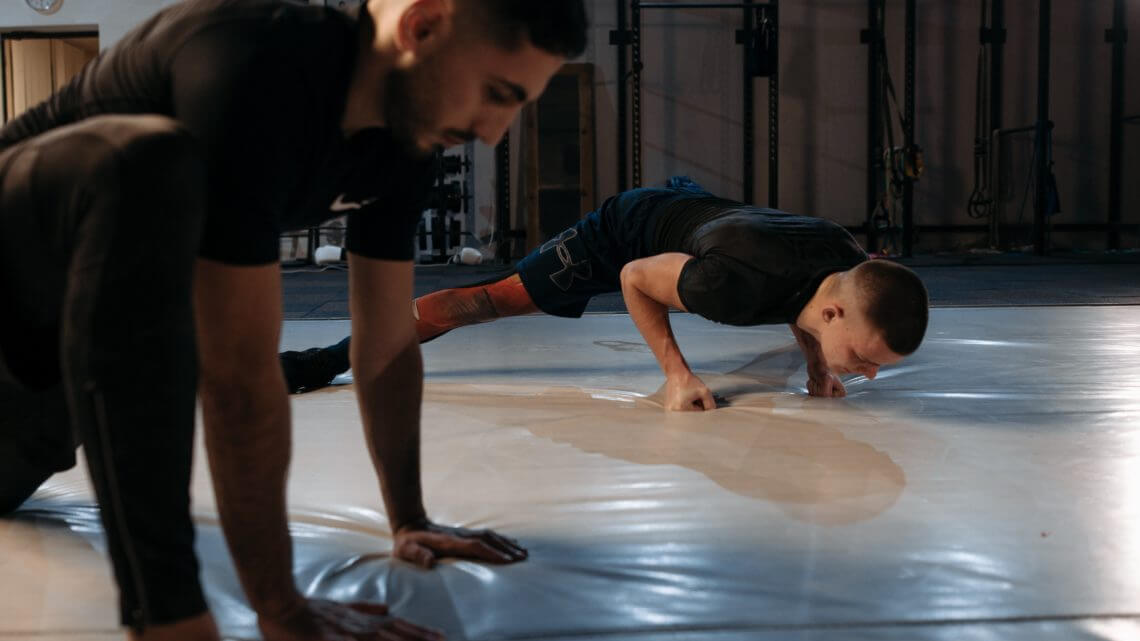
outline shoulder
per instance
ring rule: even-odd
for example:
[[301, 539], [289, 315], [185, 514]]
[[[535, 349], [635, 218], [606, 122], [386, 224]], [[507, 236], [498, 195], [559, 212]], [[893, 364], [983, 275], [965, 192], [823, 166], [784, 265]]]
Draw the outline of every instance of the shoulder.
[[[296, 117], [300, 113], [336, 111], [348, 83], [355, 49], [354, 28], [349, 18], [324, 8], [302, 6], [271, 0], [207, 0], [206, 5], [219, 5], [215, 10], [187, 18], [181, 27], [171, 27], [182, 37], [171, 39], [168, 66], [175, 109], [179, 116], [197, 113], [214, 114], [222, 112], [239, 114], [241, 122], [249, 124], [248, 114], [258, 114], [270, 124]], [[199, 125], [214, 126], [200, 121]]]
[[279, 0], [204, 0], [177, 4], [163, 11], [137, 35], [148, 40], [165, 44], [173, 56], [190, 49], [196, 56], [213, 52], [230, 57], [239, 61], [249, 57], [281, 55], [315, 46], [324, 49], [332, 41], [346, 40], [350, 43], [354, 40], [355, 21], [347, 15], [325, 7], [305, 5]]
[[852, 236], [843, 226], [831, 220], [819, 217], [793, 213], [775, 209], [752, 207], [746, 207], [733, 214], [726, 216], [723, 220], [724, 225], [738, 229], [750, 229], [767, 234], [794, 239], [848, 239]]
[[639, 188], [622, 192], [610, 199], [607, 204], [609, 208], [618, 212], [628, 212], [662, 200], [677, 193], [673, 191], [659, 188]]

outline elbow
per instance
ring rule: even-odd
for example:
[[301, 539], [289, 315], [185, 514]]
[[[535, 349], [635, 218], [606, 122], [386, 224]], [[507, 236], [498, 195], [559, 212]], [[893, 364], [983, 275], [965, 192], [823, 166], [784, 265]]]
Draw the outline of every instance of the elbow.
[[640, 279], [641, 273], [640, 266], [636, 265], [634, 261], [623, 266], [620, 272], [619, 277], [622, 290], [626, 291], [630, 288], [636, 288]]

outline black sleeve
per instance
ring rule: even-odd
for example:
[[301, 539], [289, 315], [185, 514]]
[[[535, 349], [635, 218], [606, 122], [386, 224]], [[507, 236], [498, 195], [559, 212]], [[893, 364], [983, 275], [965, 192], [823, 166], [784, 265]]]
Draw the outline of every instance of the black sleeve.
[[737, 261], [718, 253], [710, 253], [704, 256], [691, 258], [683, 267], [677, 285], [679, 298], [688, 311], [717, 322], [734, 325], [749, 324], [754, 302], [762, 293], [765, 280], [764, 275], [749, 269]]
[[304, 153], [305, 128], [309, 125], [306, 108], [313, 91], [321, 90], [306, 83], [308, 75], [297, 70], [304, 63], [298, 46], [282, 46], [288, 36], [255, 21], [235, 21], [203, 30], [189, 39], [171, 59], [171, 94], [174, 116], [188, 127], [202, 145], [207, 165], [207, 211], [199, 255], [226, 263], [252, 265], [279, 261], [280, 212], [298, 178], [292, 174], [303, 164], [297, 156]]
[[414, 239], [418, 224], [421, 218], [421, 212], [397, 206], [389, 210], [387, 206], [379, 204], [360, 211], [350, 213], [347, 218], [346, 249], [355, 254], [374, 259], [400, 261], [412, 260], [414, 256]]
[[346, 249], [355, 254], [374, 259], [401, 261], [413, 260], [414, 254], [414, 241], [417, 228], [428, 199], [428, 192], [434, 178], [431, 160], [413, 160], [400, 153], [389, 152], [389, 156], [380, 164], [384, 168], [376, 180], [381, 195], [379, 200], [361, 209], [350, 212], [347, 218]]

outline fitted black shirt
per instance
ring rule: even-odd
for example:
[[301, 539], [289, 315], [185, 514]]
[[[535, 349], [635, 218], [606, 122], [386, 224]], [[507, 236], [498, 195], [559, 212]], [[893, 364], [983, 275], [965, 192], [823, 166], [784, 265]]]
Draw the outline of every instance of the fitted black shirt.
[[694, 256], [683, 267], [678, 284], [679, 299], [689, 311], [714, 321], [734, 325], [755, 325], [793, 322], [827, 275], [853, 267], [867, 259], [865, 252], [844, 228], [828, 220], [750, 206], [714, 197], [654, 190], [657, 194], [641, 204], [652, 211], [646, 234], [647, 255], [681, 251]]
[[56, 94], [0, 129], [0, 149], [57, 127], [102, 114], [154, 113], [173, 117], [199, 140], [207, 158], [207, 209], [200, 256], [234, 264], [262, 264], [278, 261], [280, 231], [314, 226], [333, 217], [348, 214], [347, 249], [375, 259], [411, 260], [413, 235], [431, 179], [430, 160], [408, 155], [385, 129], [366, 129], [346, 139], [340, 127], [356, 53], [357, 20], [337, 11], [280, 0], [197, 0], [174, 5], [158, 13], [94, 60]]

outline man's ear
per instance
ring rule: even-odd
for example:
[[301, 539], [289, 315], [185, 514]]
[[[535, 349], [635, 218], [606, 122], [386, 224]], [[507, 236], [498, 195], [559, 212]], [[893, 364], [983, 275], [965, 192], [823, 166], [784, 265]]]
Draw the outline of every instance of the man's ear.
[[402, 52], [411, 54], [417, 57], [437, 48], [451, 35], [454, 24], [454, 3], [450, 0], [413, 0], [404, 9], [400, 16], [394, 42]]

